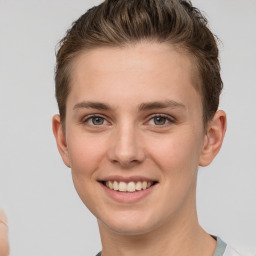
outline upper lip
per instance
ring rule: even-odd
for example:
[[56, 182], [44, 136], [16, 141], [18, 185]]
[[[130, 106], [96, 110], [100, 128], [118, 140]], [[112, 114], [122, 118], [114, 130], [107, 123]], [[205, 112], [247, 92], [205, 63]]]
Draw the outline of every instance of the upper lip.
[[132, 181], [136, 182], [140, 181], [155, 182], [158, 180], [142, 176], [126, 176], [128, 177], [117, 175], [112, 175], [110, 176], [106, 176], [102, 178], [99, 179], [99, 181], [104, 182], [102, 181], [107, 181], [128, 182]]

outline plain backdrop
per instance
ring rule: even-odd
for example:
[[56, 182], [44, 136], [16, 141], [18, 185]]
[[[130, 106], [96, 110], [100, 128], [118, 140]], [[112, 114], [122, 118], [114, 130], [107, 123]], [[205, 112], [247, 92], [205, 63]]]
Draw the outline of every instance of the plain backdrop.
[[[51, 119], [57, 108], [54, 96], [54, 79], [55, 47], [72, 23], [89, 8], [102, 1], [71, 0], [0, 0], [0, 202], [9, 217], [9, 233], [11, 248], [11, 256], [84, 256], [95, 255], [101, 248], [100, 239], [96, 221], [79, 199], [73, 186], [70, 169], [66, 168], [58, 154], [51, 128]], [[203, 11], [209, 20], [210, 27], [221, 40], [220, 48], [222, 71], [224, 86], [220, 108], [226, 110], [228, 117], [228, 129], [222, 150], [210, 167], [200, 168], [198, 182], [198, 214], [201, 225], [211, 234], [216, 234], [246, 256], [256, 255], [256, 117], [256, 77], [256, 0], [193, 0], [194, 5]]]

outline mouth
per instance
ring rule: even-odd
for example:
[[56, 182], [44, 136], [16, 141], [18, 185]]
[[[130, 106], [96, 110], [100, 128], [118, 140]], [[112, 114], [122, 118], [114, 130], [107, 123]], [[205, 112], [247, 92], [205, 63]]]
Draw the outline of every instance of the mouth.
[[105, 186], [111, 190], [119, 192], [133, 193], [138, 191], [145, 190], [146, 190], [153, 186], [157, 184], [159, 182], [153, 181], [128, 181], [130, 182], [112, 180], [108, 180], [106, 181], [102, 181], [101, 183]]

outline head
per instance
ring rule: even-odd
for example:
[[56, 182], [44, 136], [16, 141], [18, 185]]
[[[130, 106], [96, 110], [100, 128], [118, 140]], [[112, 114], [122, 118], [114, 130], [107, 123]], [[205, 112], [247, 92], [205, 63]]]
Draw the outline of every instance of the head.
[[221, 111], [217, 111], [219, 95], [222, 85], [219, 72], [218, 51], [214, 37], [207, 27], [205, 18], [187, 1], [142, 0], [108, 1], [91, 9], [75, 22], [62, 41], [57, 55], [56, 78], [56, 93], [60, 114], [53, 118], [53, 129], [59, 150], [65, 164], [71, 168], [74, 184], [79, 195], [84, 203], [98, 219], [101, 227], [124, 234], [143, 234], [161, 227], [175, 226], [180, 229], [179, 224], [187, 226], [196, 219], [195, 192], [198, 165], [204, 166], [210, 163], [220, 149], [225, 131], [225, 114]]
[[72, 65], [74, 61], [82, 52], [101, 47], [126, 47], [144, 41], [162, 43], [168, 44], [188, 55], [193, 63], [193, 77], [195, 80], [194, 85], [200, 94], [203, 107], [203, 114], [202, 118], [204, 125], [211, 120], [218, 108], [219, 102], [219, 98], [222, 88], [222, 82], [220, 74], [220, 67], [218, 57], [218, 49], [215, 37], [207, 26], [207, 21], [203, 15], [189, 1], [179, 0], [166, 0], [118, 1], [107, 0], [98, 6], [92, 8], [79, 18], [67, 32], [66, 36], [61, 40], [59, 49], [57, 53], [57, 58], [55, 82], [56, 86], [56, 94], [61, 120], [64, 128], [66, 111], [66, 104], [67, 98], [71, 89], [72, 71]]

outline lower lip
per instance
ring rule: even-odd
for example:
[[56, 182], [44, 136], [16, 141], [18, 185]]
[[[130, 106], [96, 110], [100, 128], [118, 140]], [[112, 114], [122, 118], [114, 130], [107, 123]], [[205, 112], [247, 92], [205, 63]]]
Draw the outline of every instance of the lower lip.
[[115, 200], [119, 202], [126, 203], [130, 203], [139, 201], [146, 197], [151, 193], [152, 193], [155, 188], [156, 188], [157, 184], [154, 185], [144, 190], [141, 190], [133, 192], [121, 192], [110, 189], [101, 183], [100, 184], [101, 186], [104, 190], [108, 196]]

